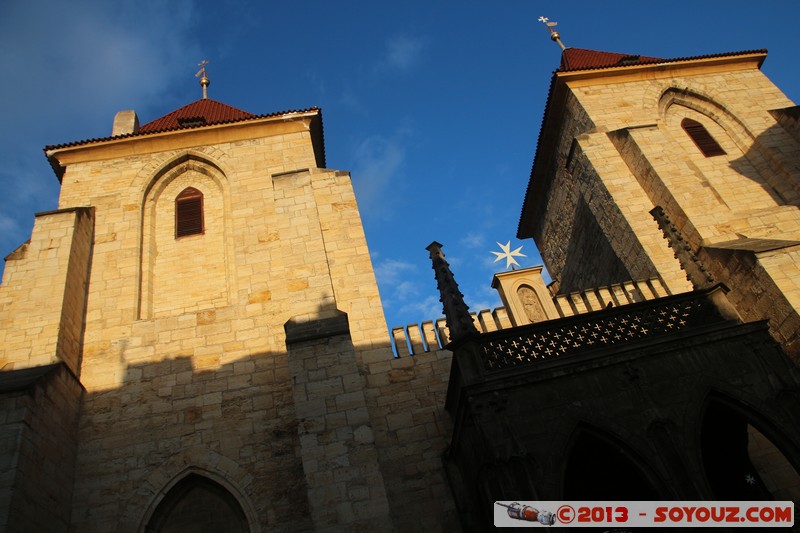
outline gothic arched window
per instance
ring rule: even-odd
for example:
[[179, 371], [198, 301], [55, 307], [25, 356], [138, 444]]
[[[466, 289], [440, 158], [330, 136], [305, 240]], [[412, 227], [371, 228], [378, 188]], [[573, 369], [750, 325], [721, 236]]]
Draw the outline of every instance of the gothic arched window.
[[681, 126], [702, 153], [707, 157], [722, 155], [727, 154], [724, 150], [701, 123], [689, 118], [684, 118], [681, 122]]
[[190, 235], [204, 233], [203, 206], [203, 194], [198, 190], [192, 187], [187, 187], [175, 198], [175, 238]]

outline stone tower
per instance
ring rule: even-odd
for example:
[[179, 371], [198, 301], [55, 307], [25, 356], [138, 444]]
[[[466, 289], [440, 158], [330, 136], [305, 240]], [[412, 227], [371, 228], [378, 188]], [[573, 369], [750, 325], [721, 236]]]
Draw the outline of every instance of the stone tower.
[[[553, 280], [548, 292], [537, 267], [496, 274], [494, 281], [515, 327], [484, 332], [455, 331], [447, 404], [454, 421], [453, 436], [444, 463], [465, 529], [485, 532], [506, 509], [484, 502], [658, 500], [797, 501], [800, 490], [800, 370], [786, 355], [797, 355], [800, 301], [800, 186], [798, 110], [760, 71], [764, 50], [671, 60], [570, 48], [564, 49], [560, 68], [554, 73], [517, 236], [534, 238]], [[458, 305], [444, 306], [449, 325], [461, 318]], [[442, 290], [442, 302], [456, 292]]]
[[[8, 256], [0, 297], [0, 372], [4, 418], [2, 453], [7, 465], [0, 489], [0, 523], [11, 531], [29, 527], [44, 531], [174, 531], [224, 523], [232, 531], [255, 531], [274, 526], [304, 530], [333, 522], [382, 529], [391, 521], [359, 367], [392, 358], [383, 312], [349, 173], [326, 169], [321, 110], [316, 108], [256, 116], [205, 97], [140, 127], [133, 111], [119, 113], [111, 137], [46, 147], [46, 154], [61, 184], [58, 210], [37, 214], [31, 239]], [[342, 508], [351, 499], [361, 506]]]
[[553, 75], [548, 104], [517, 236], [534, 238], [553, 280], [552, 291], [561, 294], [633, 279], [660, 278], [672, 294], [723, 282], [730, 290], [728, 297], [746, 321], [768, 319], [771, 334], [797, 362], [800, 353], [800, 196], [800, 129], [797, 121], [800, 111], [759, 69], [767, 54], [762, 50], [677, 59], [663, 59], [571, 48], [564, 50], [560, 67]]

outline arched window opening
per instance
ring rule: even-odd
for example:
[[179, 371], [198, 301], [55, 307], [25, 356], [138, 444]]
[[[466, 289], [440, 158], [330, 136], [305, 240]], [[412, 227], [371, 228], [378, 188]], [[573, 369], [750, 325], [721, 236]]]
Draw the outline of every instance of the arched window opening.
[[770, 440], [753, 427], [743, 415], [721, 402], [716, 401], [709, 404], [704, 415], [701, 438], [701, 450], [706, 476], [715, 498], [721, 500], [792, 500], [800, 496], [800, 477], [784, 455]]
[[204, 233], [203, 206], [203, 194], [198, 190], [192, 187], [188, 187], [181, 192], [175, 199], [175, 234], [176, 238], [189, 235]]
[[245, 533], [250, 531], [247, 519], [239, 503], [234, 496], [221, 485], [201, 475], [189, 474], [175, 485], [164, 497], [156, 509], [145, 528], [146, 533], [180, 533], [190, 531]]
[[689, 118], [684, 118], [681, 122], [681, 126], [702, 153], [707, 157], [717, 156], [727, 154], [724, 150], [701, 123]]
[[657, 500], [662, 498], [641, 468], [621, 446], [614, 445], [590, 431], [582, 431], [571, 449], [566, 465], [564, 480], [564, 498], [570, 500]]

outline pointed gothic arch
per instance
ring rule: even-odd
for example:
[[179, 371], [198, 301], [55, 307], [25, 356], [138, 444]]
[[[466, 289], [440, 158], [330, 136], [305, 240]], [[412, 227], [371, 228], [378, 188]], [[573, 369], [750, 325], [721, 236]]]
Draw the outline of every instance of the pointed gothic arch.
[[163, 496], [144, 527], [145, 533], [179, 533], [187, 531], [222, 532], [229, 533], [249, 533], [251, 529], [248, 519], [241, 505], [235, 496], [221, 484], [208, 477], [194, 472], [190, 472], [173, 484]]
[[714, 498], [721, 500], [766, 500], [771, 499], [796, 501], [800, 496], [800, 452], [792, 443], [792, 439], [784, 434], [780, 427], [766, 416], [743, 402], [717, 391], [711, 391], [705, 399], [699, 423], [699, 453], [706, 480]]
[[[675, 118], [681, 119], [681, 124], [672, 128], [683, 127], [682, 119], [687, 118], [698, 124], [705, 132], [694, 126], [695, 131], [683, 130], [706, 157], [723, 155], [713, 163], [726, 166], [760, 187], [772, 198], [773, 202], [765, 200], [765, 204], [787, 204], [787, 199], [796, 196], [791, 189], [788, 170], [779, 164], [772, 148], [762, 142], [758, 135], [719, 99], [691, 88], [670, 87], [663, 91], [658, 103], [660, 119], [668, 128]], [[720, 145], [719, 152], [711, 146], [715, 142]], [[704, 145], [710, 136], [712, 143]], [[708, 149], [712, 149], [711, 155], [706, 154]]]
[[657, 500], [662, 498], [664, 492], [662, 484], [651, 467], [645, 461], [639, 453], [621, 439], [603, 430], [581, 422], [570, 438], [563, 465], [562, 490], [563, 498], [569, 500]]
[[[234, 249], [231, 222], [231, 204], [228, 178], [219, 165], [202, 155], [190, 151], [171, 158], [159, 167], [145, 184], [141, 199], [140, 256], [138, 275], [138, 319], [146, 319], [183, 312], [227, 305], [234, 300], [236, 292]], [[182, 237], [203, 234], [203, 239], [186, 239]]]

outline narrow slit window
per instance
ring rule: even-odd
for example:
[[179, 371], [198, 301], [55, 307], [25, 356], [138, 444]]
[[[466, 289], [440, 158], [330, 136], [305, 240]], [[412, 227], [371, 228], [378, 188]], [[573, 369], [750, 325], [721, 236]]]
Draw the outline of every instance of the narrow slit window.
[[684, 118], [681, 123], [682, 127], [702, 153], [707, 157], [710, 157], [727, 154], [724, 150], [711, 135], [702, 124], [689, 118]]
[[203, 196], [200, 191], [192, 187], [188, 187], [181, 192], [175, 199], [175, 204], [176, 220], [175, 224], [176, 228], [175, 234], [176, 238], [196, 234], [200, 234], [204, 233], [203, 207]]

